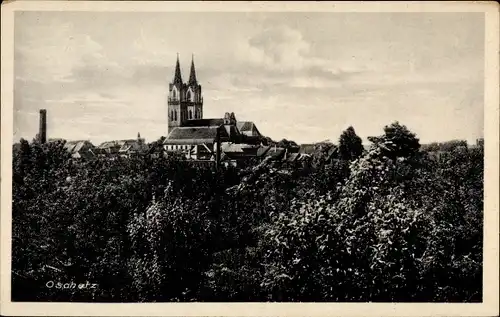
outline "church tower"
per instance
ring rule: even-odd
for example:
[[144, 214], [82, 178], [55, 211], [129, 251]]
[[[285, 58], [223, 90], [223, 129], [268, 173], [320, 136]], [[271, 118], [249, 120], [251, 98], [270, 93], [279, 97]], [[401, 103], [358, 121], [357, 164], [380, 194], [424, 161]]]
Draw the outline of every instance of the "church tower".
[[196, 72], [194, 62], [194, 56], [192, 59], [189, 79], [187, 83], [183, 83], [182, 78], [179, 59], [179, 55], [177, 58], [173, 82], [169, 84], [168, 109], [168, 133], [170, 133], [174, 127], [182, 127], [187, 120], [200, 119], [203, 117], [203, 102], [201, 86], [197, 83]]
[[192, 56], [192, 59], [190, 71], [190, 76], [187, 85], [186, 97], [186, 101], [188, 104], [188, 119], [203, 119], [203, 105], [202, 90], [201, 85], [199, 85], [197, 81], [194, 60], [194, 56]]

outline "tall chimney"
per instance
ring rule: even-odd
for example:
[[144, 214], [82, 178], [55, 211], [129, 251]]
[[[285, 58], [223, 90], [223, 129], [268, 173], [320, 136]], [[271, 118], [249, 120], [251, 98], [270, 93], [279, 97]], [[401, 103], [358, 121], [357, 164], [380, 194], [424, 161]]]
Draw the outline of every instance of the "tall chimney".
[[216, 141], [216, 168], [218, 169], [220, 165], [221, 153], [220, 135], [220, 131], [221, 127], [219, 127], [217, 128]]
[[46, 135], [47, 129], [47, 113], [46, 109], [40, 109], [40, 113], [39, 132], [39, 139], [40, 143], [46, 143], [46, 141], [47, 133]]

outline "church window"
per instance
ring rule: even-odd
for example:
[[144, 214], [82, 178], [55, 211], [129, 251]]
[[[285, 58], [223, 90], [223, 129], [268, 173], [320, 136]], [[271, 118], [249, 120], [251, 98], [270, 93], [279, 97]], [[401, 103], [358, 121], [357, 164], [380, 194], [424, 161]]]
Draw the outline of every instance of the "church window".
[[175, 109], [174, 114], [174, 121], [177, 121], [177, 112]]
[[192, 110], [189, 110], [189, 119], [192, 119]]
[[172, 92], [173, 96], [173, 99], [176, 99], [176, 91], [174, 88]]

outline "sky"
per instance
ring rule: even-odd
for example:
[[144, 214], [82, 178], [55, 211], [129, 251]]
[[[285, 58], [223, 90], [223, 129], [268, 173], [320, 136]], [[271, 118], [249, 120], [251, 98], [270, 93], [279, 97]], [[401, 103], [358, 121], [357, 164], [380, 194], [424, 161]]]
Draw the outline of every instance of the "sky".
[[382, 135], [384, 126], [396, 121], [407, 126], [424, 143], [457, 139], [472, 141], [483, 136], [484, 52], [484, 13], [398, 13], [284, 12], [280, 13], [182, 12], [49, 12], [26, 11], [16, 12], [14, 35], [14, 142], [22, 137], [30, 140], [37, 134], [39, 109], [48, 109], [48, 137], [91, 141], [95, 144], [108, 140], [136, 138], [138, 132], [149, 142], [167, 134], [167, 103], [168, 85], [173, 79], [176, 57], [179, 53], [183, 79], [187, 81], [193, 53], [199, 82], [203, 90], [205, 118], [223, 117], [225, 112], [234, 112], [238, 120], [254, 122], [262, 134], [277, 140], [284, 138], [302, 143], [330, 140], [336, 143], [342, 131], [351, 125], [365, 143], [368, 136]]

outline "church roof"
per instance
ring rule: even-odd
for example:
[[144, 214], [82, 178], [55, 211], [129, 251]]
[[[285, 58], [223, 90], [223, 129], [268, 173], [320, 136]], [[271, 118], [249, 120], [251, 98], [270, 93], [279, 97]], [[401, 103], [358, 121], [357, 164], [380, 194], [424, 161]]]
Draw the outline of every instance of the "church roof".
[[208, 119], [194, 119], [188, 120], [182, 125], [185, 127], [193, 127], [212, 126], [219, 126], [224, 124], [224, 119], [220, 118], [210, 118]]
[[[210, 143], [214, 142], [217, 136], [217, 130], [220, 126], [199, 126], [197, 127], [177, 127], [173, 129], [165, 140], [163, 144], [197, 144]], [[224, 129], [220, 129], [220, 136], [222, 140], [227, 139], [228, 137], [227, 133]]]
[[240, 132], [248, 136], [261, 136], [261, 135], [256, 126], [253, 122], [249, 121], [238, 121], [236, 124], [237, 127]]

